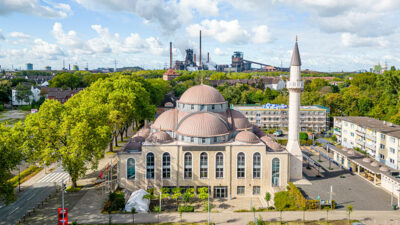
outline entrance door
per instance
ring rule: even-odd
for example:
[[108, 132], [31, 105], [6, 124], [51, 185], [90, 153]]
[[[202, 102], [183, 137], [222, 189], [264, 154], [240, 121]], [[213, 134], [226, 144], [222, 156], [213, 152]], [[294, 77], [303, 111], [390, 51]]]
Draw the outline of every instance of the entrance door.
[[220, 186], [218, 187], [214, 187], [214, 198], [227, 198], [227, 188], [225, 185], [224, 187]]

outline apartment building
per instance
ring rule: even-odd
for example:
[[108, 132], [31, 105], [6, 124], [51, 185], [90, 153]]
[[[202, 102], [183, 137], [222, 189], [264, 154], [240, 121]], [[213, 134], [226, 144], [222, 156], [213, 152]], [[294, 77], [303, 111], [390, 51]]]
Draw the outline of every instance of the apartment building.
[[[283, 129], [288, 127], [288, 109], [287, 105], [281, 104], [268, 104], [262, 105], [231, 105], [231, 108], [239, 111], [246, 116], [250, 123], [264, 129], [273, 128]], [[301, 131], [305, 131], [320, 132], [325, 131], [329, 129], [329, 109], [325, 107], [316, 105], [314, 106], [300, 106], [300, 125]]]
[[400, 126], [388, 122], [366, 117], [334, 117], [334, 133], [337, 137], [339, 143], [343, 146], [349, 148], [357, 147], [367, 152], [372, 157], [378, 161], [394, 169], [400, 169]]

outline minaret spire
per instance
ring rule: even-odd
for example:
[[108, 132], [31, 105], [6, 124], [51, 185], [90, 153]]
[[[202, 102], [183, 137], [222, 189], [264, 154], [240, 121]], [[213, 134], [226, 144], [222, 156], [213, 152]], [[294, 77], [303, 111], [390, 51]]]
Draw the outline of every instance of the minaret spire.
[[298, 39], [296, 35], [296, 40], [293, 51], [290, 66], [290, 76], [286, 86], [289, 92], [289, 109], [288, 140], [287, 149], [290, 154], [290, 180], [298, 180], [302, 178], [302, 158], [303, 160], [302, 152], [300, 146], [299, 136], [300, 126], [300, 102], [301, 93], [303, 90], [304, 85], [301, 79], [301, 62], [299, 50], [298, 45]]

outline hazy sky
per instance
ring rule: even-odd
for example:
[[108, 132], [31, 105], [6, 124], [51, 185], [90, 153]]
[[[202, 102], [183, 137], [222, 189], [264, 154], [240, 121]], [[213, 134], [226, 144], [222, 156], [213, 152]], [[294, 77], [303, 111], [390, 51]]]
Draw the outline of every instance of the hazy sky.
[[174, 44], [174, 60], [182, 60], [184, 49], [190, 47], [198, 51], [198, 37], [200, 28], [203, 33], [203, 58], [209, 51], [211, 60], [219, 64], [230, 64], [233, 51], [243, 51], [246, 59], [279, 66], [288, 66], [296, 34], [299, 36], [299, 46], [304, 68], [323, 71], [349, 71], [361, 69], [368, 69], [377, 63], [400, 66], [400, 22], [400, 0], [182, 0], [178, 1], [148, 0], [75, 0], [71, 1], [33, 0], [0, 0], [0, 64], [3, 68], [20, 67], [24, 68], [27, 62], [34, 63], [34, 69], [43, 69], [47, 64], [56, 69], [61, 69], [63, 58], [67, 64], [77, 64], [82, 68], [89, 64], [89, 68], [106, 67], [113, 67], [116, 59], [119, 67], [136, 65], [148, 68], [161, 68], [169, 64], [169, 40]]

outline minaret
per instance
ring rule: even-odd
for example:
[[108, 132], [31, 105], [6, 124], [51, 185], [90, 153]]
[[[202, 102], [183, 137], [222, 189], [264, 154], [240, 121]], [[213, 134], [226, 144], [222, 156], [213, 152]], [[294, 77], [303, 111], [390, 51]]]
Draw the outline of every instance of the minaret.
[[302, 178], [302, 163], [303, 159], [302, 154], [300, 147], [299, 135], [300, 127], [300, 97], [304, 87], [303, 81], [301, 81], [301, 61], [298, 46], [297, 39], [296, 35], [296, 42], [294, 47], [290, 64], [290, 76], [289, 80], [286, 85], [289, 92], [289, 117], [288, 140], [287, 149], [290, 154], [290, 180], [298, 180]]

